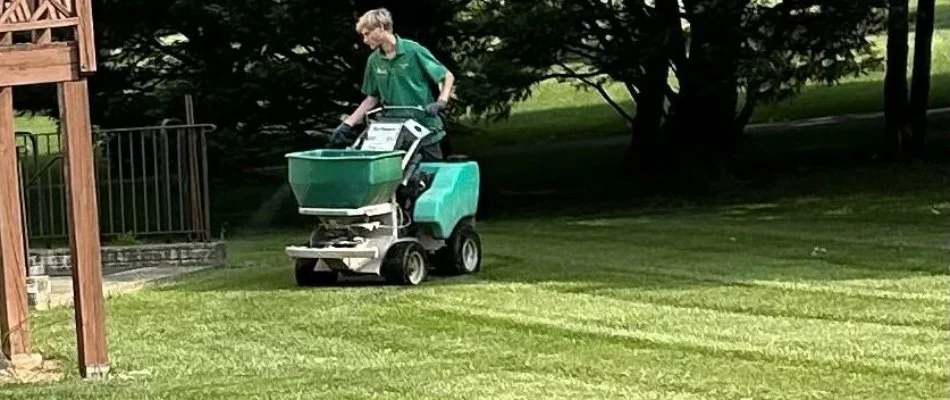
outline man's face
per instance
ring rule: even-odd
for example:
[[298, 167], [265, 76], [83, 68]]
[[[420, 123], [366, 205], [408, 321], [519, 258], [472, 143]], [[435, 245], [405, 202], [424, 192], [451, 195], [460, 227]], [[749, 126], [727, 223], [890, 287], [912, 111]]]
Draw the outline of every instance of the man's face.
[[361, 31], [363, 42], [373, 50], [377, 49], [381, 44], [384, 37], [384, 33], [382, 28], [378, 27], [373, 29], [365, 29]]

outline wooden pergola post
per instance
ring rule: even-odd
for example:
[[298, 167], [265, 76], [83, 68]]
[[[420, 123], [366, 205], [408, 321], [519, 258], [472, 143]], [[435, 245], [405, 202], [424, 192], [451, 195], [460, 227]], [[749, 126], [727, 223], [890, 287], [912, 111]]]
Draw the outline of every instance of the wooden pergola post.
[[[26, 289], [26, 255], [23, 250], [23, 222], [19, 212], [20, 205], [13, 120], [12, 90], [16, 86], [53, 83], [58, 84], [60, 116], [63, 132], [64, 170], [72, 268], [79, 371], [84, 378], [102, 377], [108, 373], [109, 365], [105, 329], [105, 312], [102, 288], [101, 249], [88, 90], [86, 76], [96, 71], [96, 65], [91, 0], [0, 0], [0, 273], [0, 337], [8, 338], [2, 347], [4, 357], [15, 366], [19, 360], [35, 359], [31, 348]], [[52, 42], [55, 30], [71, 30], [77, 40], [68, 42]], [[21, 42], [14, 41], [16, 32], [31, 32], [30, 38]]]

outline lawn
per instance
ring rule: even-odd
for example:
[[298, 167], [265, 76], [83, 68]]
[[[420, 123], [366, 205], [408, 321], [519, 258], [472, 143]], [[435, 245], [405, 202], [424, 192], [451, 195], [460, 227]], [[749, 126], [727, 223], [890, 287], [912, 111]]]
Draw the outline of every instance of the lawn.
[[55, 131], [55, 122], [52, 118], [40, 116], [20, 116], [15, 118], [15, 129], [18, 131], [25, 131], [37, 134], [49, 133]]
[[[615, 146], [539, 149], [481, 157], [485, 180], [493, 182], [493, 199], [510, 211], [479, 223], [485, 246], [484, 272], [474, 277], [435, 278], [421, 287], [404, 289], [363, 282], [322, 289], [297, 289], [283, 247], [308, 235], [304, 230], [266, 234], [244, 233], [229, 240], [230, 266], [171, 284], [108, 299], [108, 336], [114, 379], [99, 383], [81, 383], [76, 376], [73, 312], [63, 309], [34, 313], [34, 344], [40, 352], [61, 362], [69, 376], [59, 383], [0, 387], [0, 398], [243, 398], [518, 399], [551, 398], [690, 399], [946, 399], [947, 309], [946, 228], [950, 214], [946, 192], [949, 176], [931, 166], [821, 169], [808, 164], [873, 157], [879, 125], [868, 121], [821, 128], [803, 128], [750, 140], [744, 153], [750, 166], [767, 160], [773, 169], [794, 158], [782, 175], [764, 172], [731, 196], [727, 190], [700, 206], [687, 199], [641, 199], [636, 205], [622, 196], [615, 163], [624, 150]], [[496, 125], [481, 143], [501, 142], [508, 135], [522, 140], [615, 132], [618, 121], [596, 96], [579, 96], [562, 86], [547, 85], [506, 124]], [[214, 188], [214, 218], [225, 222], [260, 221], [263, 226], [277, 226], [278, 209], [284, 206], [284, 226], [302, 226], [280, 176], [266, 184], [249, 180], [240, 188]], [[813, 88], [795, 102], [759, 110], [758, 121], [876, 110], [881, 84], [872, 77], [832, 88]], [[935, 99], [950, 89], [950, 71], [943, 40], [935, 49]]]
[[[475, 277], [435, 278], [421, 287], [404, 289], [363, 282], [322, 289], [296, 289], [283, 246], [307, 235], [305, 231], [234, 238], [230, 241], [231, 266], [180, 282], [108, 300], [108, 334], [114, 378], [106, 383], [81, 383], [73, 376], [58, 384], [0, 387], [3, 399], [66, 398], [235, 398], [526, 399], [530, 398], [707, 399], [934, 399], [947, 397], [946, 234], [950, 205], [941, 191], [910, 195], [794, 196], [770, 202], [698, 207], [671, 207], [575, 216], [501, 219], [481, 223], [485, 247], [484, 271]], [[39, 313], [33, 323], [37, 350], [62, 362], [70, 372], [75, 364], [72, 314], [66, 309]]]

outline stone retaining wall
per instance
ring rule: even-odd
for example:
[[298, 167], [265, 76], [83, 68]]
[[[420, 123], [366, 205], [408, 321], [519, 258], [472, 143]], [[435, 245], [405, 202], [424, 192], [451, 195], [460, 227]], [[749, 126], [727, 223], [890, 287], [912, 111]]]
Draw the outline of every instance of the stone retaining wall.
[[[212, 242], [210, 243], [182, 243], [121, 246], [102, 246], [102, 265], [104, 274], [144, 267], [180, 267], [203, 266], [220, 266], [227, 262], [226, 246], [224, 242]], [[41, 275], [58, 276], [71, 275], [70, 252], [69, 248], [45, 250], [30, 250], [29, 263], [31, 276]]]

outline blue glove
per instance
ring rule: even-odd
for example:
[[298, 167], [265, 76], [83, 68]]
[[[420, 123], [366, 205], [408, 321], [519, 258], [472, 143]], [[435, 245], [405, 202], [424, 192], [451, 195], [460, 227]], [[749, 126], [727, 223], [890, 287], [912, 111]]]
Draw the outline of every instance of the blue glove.
[[350, 135], [350, 131], [351, 127], [345, 123], [341, 123], [333, 132], [331, 140], [332, 144], [347, 144], [352, 141]]
[[432, 117], [438, 116], [441, 111], [446, 108], [446, 103], [440, 100], [435, 102], [431, 103], [426, 106], [426, 110]]

